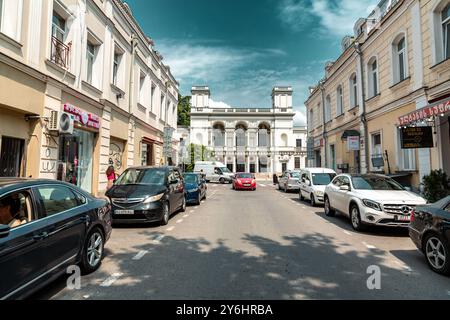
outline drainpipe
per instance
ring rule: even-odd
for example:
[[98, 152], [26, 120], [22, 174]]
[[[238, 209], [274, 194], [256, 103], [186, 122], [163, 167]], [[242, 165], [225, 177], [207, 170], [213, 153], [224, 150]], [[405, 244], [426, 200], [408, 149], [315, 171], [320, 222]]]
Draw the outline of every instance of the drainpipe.
[[319, 85], [321, 92], [322, 107], [323, 123], [322, 122], [323, 127], [323, 131], [322, 135], [324, 142], [324, 163], [322, 163], [322, 166], [325, 167], [327, 166], [327, 139], [326, 122], [326, 118], [325, 114], [326, 110], [325, 103], [325, 93], [324, 80], [319, 81]]
[[135, 61], [136, 49], [138, 45], [138, 38], [134, 33], [131, 38], [131, 53], [130, 72], [129, 93], [129, 114], [133, 116], [133, 101], [135, 97], [134, 92], [134, 67]]
[[363, 166], [361, 162], [361, 156], [360, 154], [359, 168], [361, 173], [368, 173], [369, 163], [370, 159], [369, 158], [367, 126], [366, 114], [365, 97], [365, 91], [364, 72], [363, 55], [360, 43], [356, 42], [354, 43], [355, 50], [358, 55], [358, 63], [360, 72], [360, 79], [361, 89], [359, 102], [360, 108], [360, 130], [364, 140], [364, 159], [365, 165]]

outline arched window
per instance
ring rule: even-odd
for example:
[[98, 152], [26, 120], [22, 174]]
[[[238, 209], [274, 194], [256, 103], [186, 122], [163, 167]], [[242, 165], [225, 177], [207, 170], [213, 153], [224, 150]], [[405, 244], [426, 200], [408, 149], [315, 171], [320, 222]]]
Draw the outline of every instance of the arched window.
[[223, 123], [219, 122], [213, 125], [213, 145], [216, 147], [221, 147], [225, 146], [225, 128]]
[[266, 123], [261, 123], [258, 127], [258, 146], [261, 147], [269, 147], [270, 145], [270, 125]]
[[200, 145], [203, 145], [203, 135], [201, 133], [197, 133], [196, 136], [197, 143]]
[[430, 29], [431, 33], [431, 42], [432, 46], [433, 58], [432, 64], [437, 64], [447, 59], [450, 59], [450, 1], [446, 0], [442, 0], [436, 3], [436, 5], [432, 8], [431, 13], [432, 28]]
[[341, 115], [343, 112], [343, 90], [341, 85], [339, 85], [336, 91], [336, 110], [337, 116]]
[[393, 40], [392, 47], [392, 64], [393, 68], [392, 72], [393, 76], [393, 85], [404, 80], [407, 78], [407, 59], [406, 40], [405, 35], [401, 34]]
[[284, 132], [281, 136], [282, 145], [283, 147], [287, 147], [288, 145], [288, 138], [287, 134], [284, 134]]
[[376, 58], [372, 57], [369, 61], [367, 66], [368, 72], [368, 94], [369, 98], [373, 97], [379, 94], [379, 90], [378, 85], [379, 81], [378, 72], [378, 63]]
[[246, 128], [245, 124], [239, 123], [236, 127], [235, 136], [236, 134], [236, 146], [239, 147], [244, 147], [247, 145], [246, 136], [247, 126]]
[[450, 3], [448, 3], [444, 8], [441, 13], [441, 20], [443, 33], [443, 37], [444, 43], [443, 41], [444, 47], [444, 59], [449, 59], [450, 57]]
[[325, 106], [325, 123], [331, 121], [331, 99], [329, 95], [326, 97]]
[[350, 78], [349, 83], [350, 101], [350, 108], [353, 108], [357, 106], [358, 102], [358, 98], [357, 89], [358, 91], [357, 82], [357, 77], [355, 72]]

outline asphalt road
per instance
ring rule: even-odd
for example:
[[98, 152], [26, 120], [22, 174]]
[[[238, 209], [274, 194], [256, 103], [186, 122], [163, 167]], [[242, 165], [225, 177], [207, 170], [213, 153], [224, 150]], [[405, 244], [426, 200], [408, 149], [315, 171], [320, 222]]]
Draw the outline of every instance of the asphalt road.
[[[324, 215], [323, 208], [312, 208], [308, 203], [300, 202], [296, 193], [284, 193], [278, 190], [270, 183], [258, 183], [258, 191], [232, 191], [230, 185], [209, 185], [207, 200], [199, 206], [190, 206], [185, 213], [180, 213], [172, 217], [168, 226], [162, 227], [157, 225], [114, 228], [112, 237], [106, 246], [106, 256], [100, 269], [96, 273], [81, 278], [81, 290], [70, 290], [66, 288], [66, 277], [62, 278], [35, 295], [32, 299], [82, 299], [86, 300], [107, 299], [252, 299], [428, 299], [450, 299], [450, 278], [435, 274], [428, 267], [422, 254], [418, 252], [409, 238], [406, 229], [372, 229], [361, 234], [353, 231], [347, 218], [340, 216], [329, 218]], [[367, 286], [368, 270], [372, 266], [378, 266], [381, 271], [381, 289], [369, 290]]]

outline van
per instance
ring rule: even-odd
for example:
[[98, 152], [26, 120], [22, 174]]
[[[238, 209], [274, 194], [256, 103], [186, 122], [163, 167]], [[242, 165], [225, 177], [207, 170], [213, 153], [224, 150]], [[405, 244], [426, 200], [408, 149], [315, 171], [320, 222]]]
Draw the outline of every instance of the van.
[[232, 183], [233, 179], [234, 179], [234, 175], [223, 163], [214, 161], [199, 161], [195, 163], [194, 169], [194, 173], [204, 174], [205, 178], [207, 182], [218, 182], [223, 184], [228, 183]]
[[334, 170], [326, 168], [307, 168], [301, 170], [299, 183], [300, 187], [299, 197], [301, 201], [306, 199], [310, 201], [312, 206], [324, 203], [324, 199], [325, 187], [332, 182], [332, 181], [337, 174]]

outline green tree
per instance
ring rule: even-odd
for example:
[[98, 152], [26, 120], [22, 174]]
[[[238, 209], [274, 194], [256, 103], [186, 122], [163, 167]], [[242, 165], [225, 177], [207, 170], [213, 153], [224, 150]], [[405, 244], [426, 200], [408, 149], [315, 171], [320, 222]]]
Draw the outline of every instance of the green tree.
[[185, 167], [185, 172], [193, 172], [195, 164], [195, 162], [200, 161], [209, 161], [214, 158], [210, 158], [213, 156], [206, 146], [202, 145], [190, 144], [187, 148], [187, 153], [191, 156], [187, 159], [183, 159], [188, 161], [184, 163]]
[[449, 180], [447, 174], [441, 169], [439, 170], [434, 170], [430, 172], [430, 175], [428, 175], [423, 178], [424, 188], [424, 195], [427, 200], [432, 203], [436, 202], [450, 194], [449, 193]]
[[178, 125], [183, 126], [190, 126], [190, 122], [191, 102], [191, 96], [187, 96], [183, 97], [179, 94], [178, 105]]

